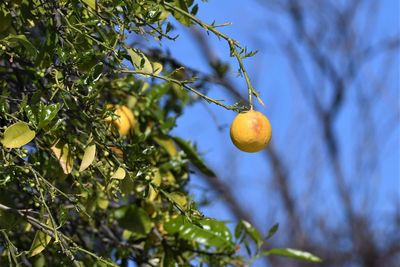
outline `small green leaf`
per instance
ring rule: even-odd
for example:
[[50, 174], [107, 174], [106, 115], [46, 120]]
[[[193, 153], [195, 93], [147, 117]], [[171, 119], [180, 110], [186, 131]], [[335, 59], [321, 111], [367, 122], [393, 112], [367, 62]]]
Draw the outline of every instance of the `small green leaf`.
[[261, 254], [264, 256], [275, 255], [287, 257], [305, 261], [309, 262], [313, 262], [318, 263], [323, 261], [318, 257], [308, 252], [306, 252], [294, 249], [288, 248], [273, 248], [273, 249], [266, 251], [265, 251]]
[[38, 128], [38, 130], [46, 126], [54, 119], [58, 112], [61, 108], [61, 106], [59, 103], [55, 104], [46, 105], [39, 101], [39, 105], [24, 105], [23, 109], [30, 122]]
[[276, 224], [272, 226], [268, 232], [267, 236], [263, 239], [266, 240], [270, 238], [277, 232], [279, 228], [279, 224], [277, 222]]
[[18, 122], [10, 126], [5, 130], [3, 139], [1, 139], [1, 143], [7, 148], [18, 148], [24, 146], [35, 138], [35, 132], [31, 130], [27, 124], [23, 122]]
[[131, 48], [127, 48], [127, 50], [131, 58], [131, 61], [136, 70], [141, 71], [147, 74], [152, 74], [153, 72], [153, 67], [151, 63], [148, 59], [144, 54], [144, 53], [136, 49]]
[[[178, 12], [171, 10], [172, 13], [175, 18], [181, 23], [186, 26], [190, 26], [192, 23], [189, 17], [185, 15], [180, 12]], [[189, 13], [188, 6], [185, 0], [175, 0], [174, 3], [174, 5], [178, 8], [179, 8], [185, 12]]]
[[94, 143], [93, 145], [89, 145], [85, 150], [84, 153], [79, 170], [79, 172], [83, 171], [91, 165], [95, 157], [96, 151], [96, 146]]
[[26, 115], [29, 120], [30, 123], [36, 126], [37, 124], [37, 122], [34, 110], [33, 110], [30, 105], [29, 107], [28, 105], [24, 107], [24, 110]]
[[194, 5], [190, 13], [193, 15], [196, 15], [198, 11], [199, 8], [197, 3], [196, 5]]
[[192, 163], [203, 173], [208, 176], [214, 177], [215, 173], [210, 169], [205, 164], [194, 149], [189, 143], [178, 137], [173, 137], [173, 139], [176, 143], [186, 154]]
[[263, 241], [260, 234], [257, 229], [252, 226], [249, 222], [242, 220], [241, 220], [236, 227], [235, 232], [235, 237], [238, 238], [239, 238], [243, 230], [244, 230], [247, 235], [254, 241], [258, 248], [260, 248], [262, 245]]
[[39, 107], [37, 114], [38, 128], [39, 129], [40, 129], [44, 127], [50, 123], [54, 118], [57, 114], [61, 107], [60, 103], [48, 105], [47, 106], [40, 102]]

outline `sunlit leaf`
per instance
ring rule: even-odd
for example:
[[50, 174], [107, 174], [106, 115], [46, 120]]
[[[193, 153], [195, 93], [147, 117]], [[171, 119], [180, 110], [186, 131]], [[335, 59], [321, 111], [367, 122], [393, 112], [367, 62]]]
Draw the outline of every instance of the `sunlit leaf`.
[[147, 74], [149, 74], [153, 73], [153, 68], [151, 63], [148, 59], [144, 54], [144, 53], [136, 49], [131, 48], [127, 48], [127, 50], [131, 58], [131, 61], [134, 66], [136, 70], [141, 71]]
[[124, 179], [126, 175], [126, 171], [123, 168], [119, 167], [113, 174], [111, 177], [113, 179]]
[[103, 197], [99, 197], [98, 199], [97, 197], [97, 206], [102, 209], [104, 210], [108, 208], [109, 204], [109, 200], [108, 199]]
[[23, 122], [17, 122], [6, 129], [1, 140], [1, 142], [5, 148], [18, 148], [23, 146], [27, 144], [35, 138], [35, 132], [31, 130], [27, 124]]
[[160, 71], [161, 73], [163, 69], [163, 65], [161, 63], [157, 62], [152, 62], [151, 65], [152, 63], [152, 68], [154, 72], [155, 75], [156, 73], [156, 75], [160, 73]]
[[262, 255], [267, 256], [271, 255], [275, 255], [287, 257], [305, 261], [309, 262], [313, 262], [318, 263], [323, 261], [318, 257], [308, 252], [306, 252], [299, 250], [288, 248], [273, 248], [273, 249], [263, 252]]
[[45, 105], [42, 103], [40, 103], [38, 113], [37, 112], [38, 129], [40, 129], [44, 127], [50, 123], [54, 118], [57, 114], [61, 107], [61, 105], [57, 103], [58, 104]]
[[241, 220], [236, 227], [235, 232], [235, 237], [238, 239], [242, 232], [243, 231], [254, 241], [257, 246], [257, 247], [261, 247], [263, 241], [260, 234], [257, 229], [254, 228], [249, 222], [242, 220]]
[[90, 166], [94, 160], [96, 152], [96, 146], [94, 143], [93, 145], [89, 145], [85, 150], [84, 153], [79, 170], [80, 172], [84, 170]]
[[[151, 174], [152, 184], [153, 184], [157, 186], [157, 187], [161, 185], [161, 175], [159, 169], [155, 168], [154, 167]], [[152, 201], [157, 197], [158, 193], [157, 189], [150, 185], [149, 193], [148, 198], [151, 202]]]
[[63, 170], [64, 173], [67, 174], [71, 173], [73, 166], [73, 158], [71, 157], [68, 144], [58, 141], [51, 148], [60, 165]]
[[50, 242], [52, 237], [42, 231], [41, 230], [37, 230], [35, 236], [28, 254], [30, 258], [42, 252]]
[[190, 223], [184, 216], [180, 215], [179, 216], [167, 222], [164, 227], [167, 232], [171, 235], [177, 234], [181, 238], [185, 240], [198, 242], [197, 243], [209, 246], [213, 246], [222, 249], [230, 249], [233, 247], [233, 243], [231, 241], [230, 233], [229, 231], [223, 222], [207, 219], [199, 220], [198, 224]]
[[161, 136], [159, 137], [155, 137], [154, 140], [162, 147], [166, 150], [168, 154], [172, 157], [177, 155], [177, 152], [174, 141], [172, 139], [165, 137], [161, 137]]
[[88, 6], [94, 10], [96, 10], [96, 0], [83, 0], [84, 3]]

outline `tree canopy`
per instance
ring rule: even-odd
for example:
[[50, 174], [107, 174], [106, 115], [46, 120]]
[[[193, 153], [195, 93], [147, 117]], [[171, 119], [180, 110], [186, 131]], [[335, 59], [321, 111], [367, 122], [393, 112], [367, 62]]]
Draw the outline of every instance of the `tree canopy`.
[[[165, 39], [175, 40], [179, 34], [173, 29], [176, 21], [186, 26], [197, 25], [226, 42], [229, 54], [237, 59], [240, 74], [247, 82], [250, 108], [254, 97], [260, 99], [253, 87], [243, 64], [243, 58], [255, 55], [218, 30], [222, 25], [204, 23], [195, 16], [199, 6], [190, 0], [125, 1], [121, 0], [66, 0], [56, 1], [34, 0], [9, 0], [0, 3], [0, 217], [0, 263], [12, 266], [71, 266], [126, 266], [131, 262], [144, 266], [181, 266], [205, 264], [211, 266], [240, 266], [249, 264], [258, 257], [274, 254], [312, 261], [320, 260], [311, 254], [291, 249], [260, 249], [264, 241], [276, 232], [277, 225], [268, 232], [265, 237], [246, 221], [239, 221], [232, 232], [225, 222], [205, 217], [188, 194], [191, 168], [212, 177], [214, 172], [206, 166], [192, 144], [170, 133], [178, 116], [184, 111], [185, 105], [200, 99], [237, 112], [249, 108], [241, 103], [230, 105], [206, 96], [206, 82], [196, 78], [195, 71], [183, 68], [161, 48], [155, 49], [134, 41], [138, 37], [146, 44], [151, 39], [161, 44]], [[117, 112], [122, 106], [132, 112], [127, 134], [120, 133], [118, 123], [127, 113]], [[220, 74], [224, 75], [229, 66], [219, 65]], [[247, 248], [248, 257], [241, 253], [241, 247]]]

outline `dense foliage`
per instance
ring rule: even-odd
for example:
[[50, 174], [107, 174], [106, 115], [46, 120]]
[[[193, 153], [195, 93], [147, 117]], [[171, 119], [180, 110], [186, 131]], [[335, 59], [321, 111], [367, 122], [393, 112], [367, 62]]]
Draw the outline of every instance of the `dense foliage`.
[[[292, 250], [279, 249], [260, 251], [263, 240], [258, 232], [246, 222], [239, 222], [233, 235], [224, 222], [204, 217], [187, 193], [190, 165], [207, 175], [214, 175], [200, 159], [191, 144], [170, 134], [176, 119], [195, 96], [233, 110], [243, 109], [238, 105], [228, 106], [205, 95], [200, 82], [196, 84], [190, 72], [179, 66], [159, 49], [151, 50], [131, 41], [139, 38], [159, 41], [175, 38], [173, 26], [175, 20], [187, 26], [194, 23], [226, 40], [233, 56], [237, 57], [241, 73], [248, 81], [250, 95], [258, 96], [252, 87], [243, 66], [242, 58], [252, 55], [229, 38], [217, 31], [215, 25], [204, 24], [195, 17], [198, 7], [191, 0], [145, 1], [103, 0], [76, 0], [46, 1], [11, 0], [0, 2], [0, 210], [0, 265], [49, 266], [85, 266], [126, 265], [131, 261], [144, 266], [157, 266], [198, 265], [204, 263], [211, 266], [246, 265], [246, 259], [237, 253], [241, 244], [248, 248], [250, 260], [262, 255], [277, 254], [317, 261], [313, 255]], [[135, 124], [128, 135], [120, 135], [114, 124], [105, 120], [119, 120], [114, 111], [116, 105], [124, 105], [134, 112]]]

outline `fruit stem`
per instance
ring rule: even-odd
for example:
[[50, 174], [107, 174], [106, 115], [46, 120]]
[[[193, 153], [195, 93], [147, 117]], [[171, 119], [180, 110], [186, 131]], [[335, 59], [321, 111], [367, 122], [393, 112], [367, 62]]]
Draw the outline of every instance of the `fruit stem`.
[[253, 110], [253, 107], [252, 96], [254, 92], [254, 89], [252, 85], [248, 74], [244, 66], [242, 58], [238, 51], [237, 51], [235, 43], [231, 41], [229, 41], [229, 43], [231, 51], [236, 58], [238, 62], [240, 68], [239, 71], [244, 76], [248, 90], [248, 98], [250, 109], [251, 110]]

